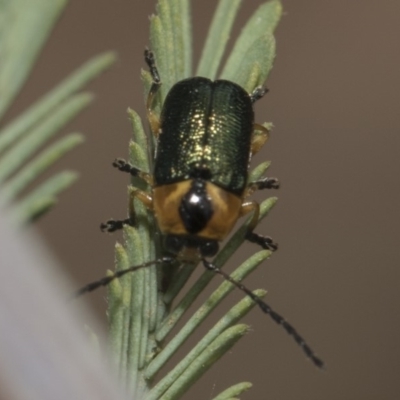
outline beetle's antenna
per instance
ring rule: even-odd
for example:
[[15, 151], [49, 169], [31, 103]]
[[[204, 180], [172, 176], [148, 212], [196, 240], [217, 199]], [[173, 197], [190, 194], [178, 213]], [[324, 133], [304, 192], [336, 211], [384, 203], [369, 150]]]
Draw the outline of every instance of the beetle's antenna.
[[148, 267], [152, 265], [167, 263], [170, 263], [176, 260], [172, 257], [164, 257], [157, 260], [155, 260], [136, 266], [132, 266], [128, 268], [117, 271], [112, 275], [104, 277], [101, 279], [90, 283], [81, 288], [73, 293], [72, 298], [78, 297], [84, 294], [95, 290], [102, 286], [106, 286], [115, 279], [119, 278], [128, 273], [136, 271], [140, 269]]
[[302, 349], [308, 358], [318, 367], [322, 369], [324, 368], [324, 362], [318, 357], [293, 326], [285, 320], [282, 316], [277, 313], [266, 303], [257, 296], [245, 286], [241, 283], [232, 278], [232, 277], [210, 262], [209, 262], [203, 258], [202, 261], [205, 268], [216, 273], [221, 275], [228, 281], [244, 292], [260, 307], [262, 311], [270, 316], [275, 322], [283, 327], [289, 335], [293, 337], [296, 342]]

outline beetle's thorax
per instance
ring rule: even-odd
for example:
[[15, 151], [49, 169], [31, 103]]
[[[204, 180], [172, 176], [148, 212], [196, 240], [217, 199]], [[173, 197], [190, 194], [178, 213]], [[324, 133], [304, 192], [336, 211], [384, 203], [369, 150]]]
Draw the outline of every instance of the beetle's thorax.
[[153, 202], [155, 214], [160, 229], [163, 234], [182, 237], [183, 236], [190, 238], [188, 241], [189, 247], [196, 247], [196, 242], [192, 240], [197, 238], [202, 246], [204, 240], [208, 240], [221, 241], [229, 234], [240, 215], [242, 199], [238, 196], [229, 192], [202, 178], [195, 178], [180, 182], [159, 186], [153, 188]]

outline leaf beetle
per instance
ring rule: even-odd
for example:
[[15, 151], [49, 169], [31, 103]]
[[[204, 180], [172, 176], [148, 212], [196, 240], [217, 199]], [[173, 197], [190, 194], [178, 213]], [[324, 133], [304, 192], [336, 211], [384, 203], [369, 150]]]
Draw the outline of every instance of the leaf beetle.
[[[159, 229], [164, 238], [165, 251], [173, 255], [118, 271], [113, 275], [86, 285], [74, 294], [79, 295], [109, 284], [112, 280], [132, 271], [155, 264], [169, 263], [176, 260], [196, 263], [201, 261], [206, 269], [221, 275], [249, 296], [267, 314], [287, 331], [316, 366], [322, 368], [325, 364], [313, 351], [293, 326], [241, 283], [235, 280], [207, 259], [216, 255], [219, 249], [219, 243], [227, 237], [240, 217], [253, 212], [246, 236], [247, 240], [271, 251], [277, 250], [277, 245], [271, 238], [252, 232], [258, 222], [259, 208], [258, 202], [245, 200], [256, 190], [280, 188], [277, 178], [266, 178], [253, 182], [248, 182], [249, 163], [253, 155], [259, 151], [268, 139], [269, 132], [265, 127], [254, 122], [253, 104], [268, 92], [264, 87], [258, 87], [250, 94], [235, 82], [197, 77], [188, 78], [176, 83], [167, 94], [159, 118], [153, 108], [154, 98], [161, 84], [153, 53], [146, 48], [145, 59], [153, 80], [146, 102], [147, 116], [151, 129], [157, 140], [154, 169], [152, 175], [142, 171], [122, 159], [115, 160], [113, 166], [121, 171], [126, 172], [147, 182], [152, 189], [150, 194], [135, 188], [131, 195], [140, 200], [154, 215]], [[101, 225], [102, 231], [113, 232], [133, 222], [132, 217], [122, 220], [109, 220]]]

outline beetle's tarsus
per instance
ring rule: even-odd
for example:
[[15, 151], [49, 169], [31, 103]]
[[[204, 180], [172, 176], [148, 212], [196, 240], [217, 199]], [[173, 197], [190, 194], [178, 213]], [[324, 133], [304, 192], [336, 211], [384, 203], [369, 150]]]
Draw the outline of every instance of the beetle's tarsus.
[[137, 168], [133, 166], [128, 162], [123, 159], [119, 158], [117, 159], [115, 159], [113, 163], [112, 162], [113, 167], [117, 168], [119, 171], [124, 172], [130, 173], [133, 176], [138, 176], [138, 175], [141, 171]]
[[270, 90], [263, 86], [257, 86], [250, 95], [251, 102], [254, 103], [261, 98]]
[[123, 220], [116, 220], [112, 219], [108, 220], [104, 223], [100, 223], [100, 229], [102, 232], [106, 232], [111, 233], [121, 229], [125, 226], [123, 225], [128, 225], [133, 226], [134, 224], [132, 218], [127, 218]]
[[258, 245], [264, 249], [268, 250], [275, 251], [278, 249], [278, 244], [273, 241], [271, 237], [261, 235], [253, 232], [247, 232], [245, 239], [249, 241]]
[[269, 178], [267, 177], [262, 179], [251, 183], [250, 186], [254, 186], [255, 188], [255, 190], [270, 189], [279, 189], [280, 187], [280, 183], [278, 179], [276, 178]]

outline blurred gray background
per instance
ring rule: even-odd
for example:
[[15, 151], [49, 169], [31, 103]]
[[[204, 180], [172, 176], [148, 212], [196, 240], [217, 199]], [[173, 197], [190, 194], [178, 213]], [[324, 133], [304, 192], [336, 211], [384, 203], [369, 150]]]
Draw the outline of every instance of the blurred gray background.
[[[210, 399], [229, 385], [246, 380], [255, 384], [243, 399], [342, 399], [393, 399], [399, 397], [399, 263], [400, 259], [398, 221], [400, 213], [399, 168], [400, 123], [399, 110], [400, 73], [399, 68], [400, 2], [393, 0], [336, 1], [306, 0], [285, 0], [285, 13], [277, 32], [277, 58], [268, 82], [270, 93], [257, 104], [257, 121], [272, 121], [275, 125], [271, 139], [256, 160], [273, 160], [270, 175], [279, 177], [283, 186], [278, 193], [264, 192], [257, 195], [259, 199], [276, 193], [280, 199], [272, 213], [257, 230], [273, 237], [280, 245], [279, 251], [245, 282], [249, 288], [265, 287], [268, 291], [267, 301], [296, 327], [328, 365], [325, 373], [316, 369], [283, 330], [256, 309], [245, 319], [253, 328], [184, 398], [195, 400]], [[154, 12], [155, 1], [101, 0], [71, 0], [9, 117], [22, 110], [89, 57], [105, 50], [114, 49], [120, 54], [118, 64], [89, 87], [98, 95], [95, 104], [66, 128], [64, 132], [79, 131], [85, 132], [88, 141], [53, 168], [67, 167], [81, 171], [81, 180], [62, 197], [59, 205], [38, 224], [40, 233], [79, 286], [103, 275], [113, 264], [113, 245], [120, 235], [101, 234], [98, 227], [100, 222], [112, 217], [124, 217], [127, 206], [126, 187], [129, 177], [112, 169], [111, 162], [116, 157], [126, 157], [130, 131], [126, 110], [130, 106], [144, 116], [143, 93], [139, 74], [144, 65], [142, 54], [148, 42], [148, 16]], [[213, 0], [193, 0], [194, 52], [197, 61], [215, 4]], [[244, 0], [234, 32], [236, 36], [244, 22], [262, 1]], [[86, 297], [104, 323], [105, 291], [101, 291]], [[208, 323], [213, 322], [243, 295], [236, 292], [227, 299]], [[246, 244], [227, 268], [257, 250], [254, 245]]]

